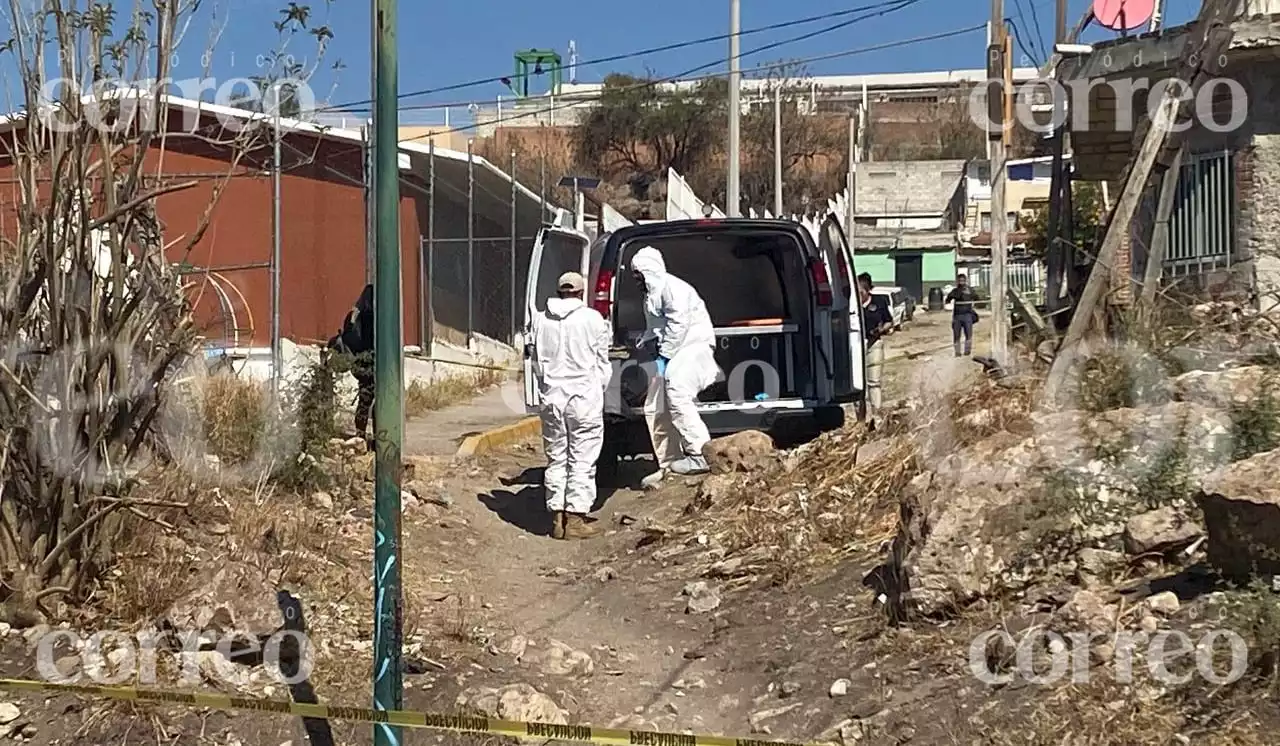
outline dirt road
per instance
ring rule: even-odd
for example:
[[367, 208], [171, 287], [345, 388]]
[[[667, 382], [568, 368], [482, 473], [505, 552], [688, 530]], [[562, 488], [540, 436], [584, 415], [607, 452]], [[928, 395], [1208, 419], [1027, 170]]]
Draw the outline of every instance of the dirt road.
[[[413, 687], [410, 705], [448, 709], [461, 688], [527, 682], [552, 696], [580, 722], [745, 734], [770, 730], [758, 713], [770, 710], [769, 699], [792, 697], [776, 688], [798, 686], [807, 676], [797, 673], [787, 680], [786, 669], [796, 661], [788, 635], [818, 644], [826, 630], [807, 628], [802, 619], [825, 609], [847, 619], [858, 581], [825, 594], [809, 608], [787, 609], [789, 594], [774, 594], [778, 608], [741, 610], [736, 615], [686, 614], [688, 599], [681, 594], [688, 582], [678, 550], [655, 563], [636, 557], [646, 524], [662, 525], [678, 516], [696, 489], [697, 480], [677, 480], [655, 494], [623, 489], [602, 490], [598, 523], [605, 535], [587, 543], [551, 541], [539, 485], [543, 460], [535, 443], [487, 457], [448, 474], [446, 490], [457, 499], [447, 521], [406, 525], [407, 576], [415, 579], [414, 593], [457, 608], [456, 636], [477, 649], [467, 667], [432, 676], [431, 687]], [[920, 312], [915, 322], [890, 338], [887, 401], [913, 392], [921, 386], [937, 389], [979, 369], [972, 361], [954, 359], [950, 345], [950, 314]], [[560, 675], [559, 659], [538, 661], [556, 641], [592, 656], [592, 676]], [[509, 651], [529, 646], [519, 662]], [[785, 715], [815, 714], [797, 706]], [[624, 472], [624, 481], [634, 482], [641, 474]], [[799, 699], [773, 704], [784, 710]], [[834, 638], [829, 644], [847, 648], [845, 642]], [[812, 671], [818, 678], [837, 674]]]
[[[541, 490], [542, 447], [531, 442], [460, 463], [446, 453], [460, 436], [509, 418], [501, 391], [473, 404], [428, 416], [410, 424], [406, 454], [417, 463], [417, 477], [434, 496], [405, 507], [402, 546], [406, 647], [405, 706], [438, 712], [457, 712], [460, 693], [525, 684], [554, 701], [571, 723], [778, 738], [810, 736], [840, 724], [852, 703], [885, 694], [875, 645], [856, 642], [876, 616], [861, 578], [871, 568], [850, 562], [817, 586], [770, 587], [767, 581], [711, 576], [698, 564], [706, 558], [706, 537], [668, 532], [690, 505], [700, 480], [675, 479], [655, 494], [620, 488], [601, 490], [598, 515], [599, 539], [572, 544], [551, 540]], [[372, 556], [371, 489], [324, 506], [297, 496], [276, 496], [279, 508], [249, 492], [224, 504], [230, 533], [213, 533], [208, 523], [196, 522], [178, 532], [187, 570], [175, 566], [170, 576], [214, 566], [262, 567], [264, 581], [257, 597], [274, 608], [274, 585], [282, 576], [304, 602], [313, 643], [321, 650], [315, 682], [320, 701], [361, 706], [370, 701], [372, 599], [367, 571]], [[307, 743], [298, 720], [254, 714], [235, 717], [155, 707], [140, 709], [60, 697], [14, 697], [32, 744], [148, 743], [253, 746]], [[949, 323], [921, 312], [916, 323], [891, 339], [889, 399], [905, 394], [927, 368], [954, 362], [949, 353]], [[5, 674], [22, 677], [36, 676], [33, 646], [17, 633], [6, 638]], [[368, 743], [372, 733], [368, 725], [335, 723], [337, 743]], [[847, 678], [848, 700], [830, 698], [828, 687]], [[901, 680], [900, 693], [920, 691], [909, 680], [929, 674], [918, 669]], [[439, 733], [409, 732], [408, 743], [438, 742]], [[634, 484], [640, 476], [629, 463], [621, 481]], [[108, 623], [89, 617], [76, 623], [96, 630]], [[284, 553], [271, 546], [281, 540], [295, 542]], [[261, 516], [236, 517], [243, 508]], [[530, 704], [527, 689], [515, 701]], [[470, 745], [472, 737], [445, 738]], [[252, 694], [280, 697], [257, 687]]]

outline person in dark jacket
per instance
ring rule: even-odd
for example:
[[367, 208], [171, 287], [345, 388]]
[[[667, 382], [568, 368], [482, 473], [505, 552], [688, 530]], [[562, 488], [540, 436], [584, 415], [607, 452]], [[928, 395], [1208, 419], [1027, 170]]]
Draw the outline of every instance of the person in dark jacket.
[[[946, 297], [945, 302], [953, 304], [953, 319], [952, 323], [954, 352], [956, 357], [972, 355], [972, 345], [973, 327], [978, 319], [976, 307], [977, 295], [973, 288], [968, 285], [966, 274], [958, 274], [956, 280], [956, 285]], [[961, 344], [963, 336], [963, 353]]]
[[375, 384], [374, 347], [374, 317], [373, 286], [369, 283], [363, 290], [356, 304], [346, 316], [339, 334], [330, 339], [327, 346], [331, 350], [348, 355], [351, 359], [351, 372], [358, 384], [358, 395], [355, 414], [355, 427], [359, 436], [368, 440], [368, 426], [374, 400]]
[[862, 321], [862, 327], [865, 331], [867, 347], [867, 376], [865, 398], [868, 422], [873, 429], [881, 406], [882, 396], [881, 380], [885, 354], [885, 344], [880, 340], [893, 330], [893, 319], [888, 296], [872, 294], [873, 283], [870, 274], [864, 272], [858, 276], [858, 289]]

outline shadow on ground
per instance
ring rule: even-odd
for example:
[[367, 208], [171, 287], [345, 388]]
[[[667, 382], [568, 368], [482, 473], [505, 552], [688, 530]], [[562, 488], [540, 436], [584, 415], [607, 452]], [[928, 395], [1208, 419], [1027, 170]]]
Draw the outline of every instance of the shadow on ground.
[[550, 536], [552, 526], [550, 514], [546, 510], [543, 490], [541, 486], [524, 485], [516, 491], [500, 489], [478, 495], [479, 501], [496, 514], [505, 522], [535, 536]]
[[[545, 507], [545, 494], [543, 486], [545, 467], [529, 467], [513, 477], [500, 477], [499, 482], [505, 489], [498, 489], [476, 495], [478, 500], [505, 522], [535, 536], [551, 536], [551, 518]], [[592, 508], [593, 513], [602, 510], [619, 489], [629, 487], [632, 482], [638, 485], [640, 477], [649, 470], [642, 467], [633, 475], [628, 473], [629, 478], [620, 485], [605, 483], [598, 484], [596, 501]]]

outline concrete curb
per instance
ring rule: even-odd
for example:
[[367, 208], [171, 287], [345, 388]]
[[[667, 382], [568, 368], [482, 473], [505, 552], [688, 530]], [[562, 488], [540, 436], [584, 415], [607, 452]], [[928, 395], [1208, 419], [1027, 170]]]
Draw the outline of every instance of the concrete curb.
[[541, 423], [539, 417], [528, 417], [517, 422], [506, 425], [466, 437], [461, 444], [455, 457], [464, 458], [478, 455], [515, 442], [539, 435], [541, 431]]

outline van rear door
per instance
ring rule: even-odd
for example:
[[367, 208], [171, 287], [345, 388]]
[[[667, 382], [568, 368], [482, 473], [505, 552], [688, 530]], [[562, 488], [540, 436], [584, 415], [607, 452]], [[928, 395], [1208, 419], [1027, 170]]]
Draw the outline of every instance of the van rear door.
[[533, 368], [534, 346], [532, 320], [546, 310], [546, 300], [556, 295], [558, 278], [565, 272], [576, 271], [587, 277], [588, 248], [590, 241], [586, 235], [573, 229], [547, 226], [539, 231], [532, 250], [526, 285], [524, 312], [524, 394], [526, 411], [531, 414], [536, 413], [542, 405]]
[[832, 327], [833, 397], [838, 403], [856, 400], [865, 389], [865, 339], [856, 287], [856, 269], [852, 252], [839, 222], [833, 214], [824, 220], [819, 232], [819, 247], [831, 277], [835, 277], [831, 318]]

